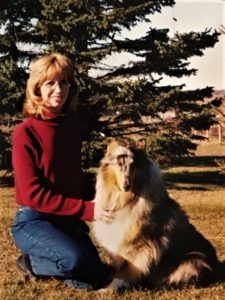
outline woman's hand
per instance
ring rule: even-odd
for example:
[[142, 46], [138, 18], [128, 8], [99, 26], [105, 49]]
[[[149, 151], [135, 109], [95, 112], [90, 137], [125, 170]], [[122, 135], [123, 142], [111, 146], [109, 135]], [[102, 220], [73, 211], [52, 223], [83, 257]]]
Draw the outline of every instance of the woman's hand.
[[[95, 204], [94, 211], [94, 220], [97, 221], [99, 220], [108, 223], [112, 222], [113, 218], [114, 220], [115, 215], [115, 211], [111, 211], [111, 210], [104, 209], [100, 206]], [[94, 200], [93, 202], [95, 202]]]

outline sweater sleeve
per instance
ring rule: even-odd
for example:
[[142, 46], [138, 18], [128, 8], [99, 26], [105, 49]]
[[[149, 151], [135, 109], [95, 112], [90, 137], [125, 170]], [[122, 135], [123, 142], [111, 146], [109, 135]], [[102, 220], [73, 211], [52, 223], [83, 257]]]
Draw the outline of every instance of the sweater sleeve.
[[16, 195], [18, 204], [28, 206], [34, 208], [40, 212], [68, 216], [75, 216], [78, 220], [92, 221], [94, 217], [94, 203], [90, 201], [84, 201], [81, 199], [77, 199], [66, 197], [55, 190], [54, 185], [47, 181], [38, 167], [37, 162], [37, 152], [34, 143], [25, 130], [21, 130], [20, 126], [16, 127], [13, 134], [12, 161], [14, 170], [15, 178]]

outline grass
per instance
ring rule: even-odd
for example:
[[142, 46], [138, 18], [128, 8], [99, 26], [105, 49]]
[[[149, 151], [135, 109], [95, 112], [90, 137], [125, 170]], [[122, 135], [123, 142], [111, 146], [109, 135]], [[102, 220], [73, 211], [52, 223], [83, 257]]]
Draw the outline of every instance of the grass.
[[[96, 292], [79, 291], [67, 287], [61, 282], [54, 279], [48, 280], [41, 280], [34, 282], [28, 282], [15, 270], [15, 261], [20, 253], [16, 247], [10, 234], [10, 230], [16, 210], [14, 190], [12, 183], [11, 174], [0, 173], [1, 177], [0, 186], [0, 257], [1, 261], [0, 276], [0, 299], [9, 300], [54, 300], [80, 300], [97, 299], [118, 300], [116, 299], [149, 300], [154, 299], [161, 300], [174, 299], [172, 300], [214, 299], [224, 299], [225, 291], [225, 284], [221, 283], [207, 288], [187, 288], [180, 290], [136, 291], [130, 291], [120, 294], [116, 292], [102, 295]], [[168, 169], [163, 170], [165, 181], [171, 196], [178, 201], [188, 214], [192, 223], [212, 242], [216, 249], [219, 258], [225, 269], [225, 175], [215, 162], [216, 157], [225, 155], [225, 145], [214, 145], [205, 143], [200, 145], [197, 150], [197, 157], [193, 158], [187, 158], [175, 166]]]

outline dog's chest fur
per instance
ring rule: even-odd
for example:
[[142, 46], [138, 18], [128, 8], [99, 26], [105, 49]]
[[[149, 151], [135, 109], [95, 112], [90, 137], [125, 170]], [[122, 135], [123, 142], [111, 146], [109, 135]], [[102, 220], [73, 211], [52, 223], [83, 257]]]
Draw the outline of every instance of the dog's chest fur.
[[107, 223], [100, 221], [94, 223], [94, 229], [95, 235], [97, 239], [103, 247], [105, 247], [108, 251], [112, 252], [117, 253], [122, 245], [126, 240], [126, 237], [129, 232], [133, 222], [130, 209], [127, 208], [129, 207], [124, 207], [124, 208], [116, 212], [115, 218], [112, 223]]

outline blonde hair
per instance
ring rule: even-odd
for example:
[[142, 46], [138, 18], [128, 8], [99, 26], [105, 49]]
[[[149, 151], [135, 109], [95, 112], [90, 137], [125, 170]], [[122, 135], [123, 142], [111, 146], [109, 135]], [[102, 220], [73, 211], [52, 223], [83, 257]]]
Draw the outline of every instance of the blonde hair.
[[27, 116], [41, 117], [41, 118], [45, 119], [44, 111], [46, 108], [46, 103], [42, 98], [39, 90], [44, 81], [58, 75], [63, 75], [69, 81], [70, 85], [70, 89], [67, 101], [63, 108], [64, 111], [71, 103], [75, 108], [77, 92], [76, 86], [74, 80], [74, 72], [72, 64], [70, 60], [65, 56], [61, 54], [57, 53], [51, 53], [53, 54], [44, 55], [40, 57], [33, 60], [30, 65], [31, 72], [27, 81], [26, 93], [26, 97], [23, 108], [23, 113]]

